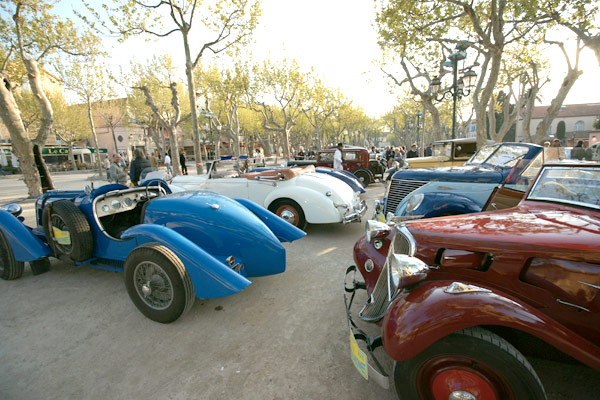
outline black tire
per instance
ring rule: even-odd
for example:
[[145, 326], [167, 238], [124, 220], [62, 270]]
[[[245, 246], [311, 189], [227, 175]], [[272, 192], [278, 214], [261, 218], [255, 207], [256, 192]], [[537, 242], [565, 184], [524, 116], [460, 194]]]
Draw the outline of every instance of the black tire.
[[0, 229], [0, 278], [4, 280], [14, 280], [22, 277], [24, 270], [24, 262], [16, 261], [13, 253], [12, 248], [6, 237], [4, 233]]
[[369, 170], [363, 169], [358, 169], [354, 171], [353, 170], [353, 174], [365, 185], [365, 188], [367, 186], [374, 181], [374, 178]]
[[[91, 258], [93, 254], [93, 238], [89, 224], [85, 216], [79, 208], [69, 200], [58, 200], [46, 206], [43, 212], [43, 227], [48, 243], [58, 258], [63, 255], [74, 261], [83, 261]], [[68, 233], [70, 238], [70, 244], [58, 243], [52, 227]]]
[[269, 210], [277, 215], [284, 220], [302, 230], [305, 230], [306, 226], [306, 221], [305, 216], [301, 207], [294, 201], [290, 199], [282, 199], [274, 202], [269, 206]]
[[170, 250], [164, 246], [157, 243], [148, 243], [138, 247], [131, 252], [127, 258], [124, 266], [125, 284], [129, 296], [134, 304], [145, 316], [154, 321], [162, 323], [169, 323], [175, 321], [191, 308], [195, 299], [195, 291], [190, 277], [180, 259]]
[[470, 393], [478, 399], [483, 400], [492, 398], [505, 400], [514, 399], [540, 400], [546, 398], [542, 383], [530, 364], [516, 348], [499, 336], [482, 328], [475, 327], [461, 330], [441, 339], [413, 358], [408, 360], [394, 363], [394, 376], [396, 391], [399, 397], [410, 399], [442, 399], [447, 400], [453, 391], [461, 391]]

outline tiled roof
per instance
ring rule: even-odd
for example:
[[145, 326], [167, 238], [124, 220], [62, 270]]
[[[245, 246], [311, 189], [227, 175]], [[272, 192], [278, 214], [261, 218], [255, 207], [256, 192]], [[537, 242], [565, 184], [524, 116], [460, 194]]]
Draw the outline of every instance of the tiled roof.
[[[581, 104], [563, 105], [556, 118], [562, 118], [582, 116], [600, 116], [600, 103], [588, 103], [586, 104]], [[538, 106], [534, 108], [532, 115], [532, 119], [540, 119], [544, 117], [549, 106]]]

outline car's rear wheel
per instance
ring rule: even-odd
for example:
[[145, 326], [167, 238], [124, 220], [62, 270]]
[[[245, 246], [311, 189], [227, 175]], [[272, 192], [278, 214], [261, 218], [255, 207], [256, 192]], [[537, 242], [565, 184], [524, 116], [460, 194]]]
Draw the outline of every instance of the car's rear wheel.
[[14, 280], [19, 278], [23, 275], [24, 267], [24, 263], [19, 261], [15, 260], [14, 254], [11, 246], [6, 237], [4, 233], [0, 229], [0, 278], [4, 280]]
[[437, 400], [458, 399], [498, 400], [521, 399], [546, 399], [545, 391], [539, 378], [529, 363], [520, 352], [504, 339], [484, 329], [478, 328], [468, 328], [454, 333], [433, 344], [414, 358], [404, 361], [395, 363], [394, 372], [395, 386], [399, 397], [414, 399], [433, 399]]
[[289, 199], [279, 200], [273, 203], [269, 208], [269, 210], [277, 215], [284, 220], [300, 229], [304, 230], [306, 227], [306, 221], [305, 216], [301, 207], [294, 201]]
[[134, 249], [127, 258], [124, 266], [125, 276], [125, 283], [129, 296], [138, 309], [148, 318], [161, 323], [169, 323], [175, 321], [191, 308], [195, 299], [195, 291], [190, 277], [181, 260], [170, 250], [164, 246], [157, 243], [148, 243]]
[[365, 169], [358, 169], [353, 172], [354, 175], [366, 186], [373, 182], [373, 180], [372, 175], [370, 171]]
[[42, 218], [44, 231], [48, 243], [57, 256], [64, 255], [74, 261], [83, 261], [92, 257], [93, 253], [93, 238], [89, 224], [83, 212], [74, 204], [68, 200], [58, 200], [47, 205], [44, 209]]

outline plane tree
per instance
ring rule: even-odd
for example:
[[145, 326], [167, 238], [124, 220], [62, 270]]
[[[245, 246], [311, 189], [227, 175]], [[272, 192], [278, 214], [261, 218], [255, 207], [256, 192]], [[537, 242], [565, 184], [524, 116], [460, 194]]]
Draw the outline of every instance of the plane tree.
[[[40, 195], [43, 189], [53, 189], [52, 179], [40, 155], [37, 168], [34, 158], [34, 148], [39, 152], [51, 133], [54, 120], [52, 105], [48, 97], [43, 82], [48, 76], [44, 69], [60, 61], [61, 55], [89, 55], [98, 53], [99, 40], [90, 32], [79, 29], [69, 20], [53, 13], [54, 2], [41, 0], [0, 0], [0, 78], [0, 116], [11, 137], [13, 150], [19, 159], [22, 173], [30, 196]], [[24, 88], [24, 82], [37, 102], [40, 112], [40, 119], [35, 134], [26, 130], [14, 93]], [[44, 180], [42, 184], [40, 170]]]
[[200, 145], [200, 131], [197, 112], [196, 91], [193, 73], [200, 61], [206, 53], [217, 54], [234, 50], [247, 43], [252, 32], [257, 24], [260, 9], [258, 0], [217, 0], [210, 2], [191, 0], [115, 0], [110, 4], [103, 4], [100, 11], [90, 2], [84, 1], [91, 16], [79, 15], [91, 25], [103, 31], [119, 35], [122, 41], [134, 35], [142, 35], [159, 39], [172, 35], [180, 34], [185, 64], [185, 71], [188, 99], [191, 109], [191, 123], [193, 132], [194, 154], [196, 161], [197, 173], [202, 173], [202, 157]]

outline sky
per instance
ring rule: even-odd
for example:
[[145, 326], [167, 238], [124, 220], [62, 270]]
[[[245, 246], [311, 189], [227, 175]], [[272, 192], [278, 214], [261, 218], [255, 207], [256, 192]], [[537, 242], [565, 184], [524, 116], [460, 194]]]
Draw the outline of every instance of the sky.
[[[304, 0], [300, 2], [292, 0], [262, 0], [262, 14], [259, 25], [253, 35], [254, 43], [248, 47], [254, 61], [259, 62], [267, 58], [274, 62], [285, 59], [296, 59], [303, 71], [307, 72], [312, 68], [328, 86], [340, 89], [346, 97], [352, 99], [354, 105], [362, 107], [369, 116], [378, 117], [391, 110], [396, 102], [397, 93], [390, 93], [390, 84], [377, 65], [382, 55], [377, 43], [377, 32], [373, 25], [375, 13], [373, 0]], [[131, 39], [112, 50], [112, 65], [128, 64], [131, 59], [142, 61], [151, 57], [153, 53], [169, 53], [176, 60], [181, 59], [183, 52], [180, 36], [173, 35], [156, 43], [146, 42], [138, 38]], [[582, 53], [580, 65], [584, 71], [563, 104], [600, 103], [597, 78], [600, 68], [592, 51], [585, 49]], [[539, 105], [548, 105], [559, 88], [566, 70], [564, 58], [558, 49], [547, 52], [552, 64], [551, 82], [544, 87], [541, 93], [544, 99]], [[77, 4], [76, 0], [60, 5], [62, 9], [70, 9], [69, 3]], [[213, 61], [207, 56], [205, 63]]]

